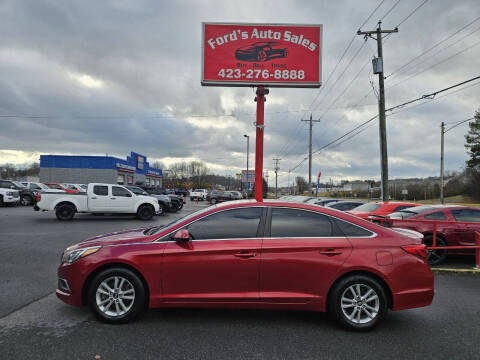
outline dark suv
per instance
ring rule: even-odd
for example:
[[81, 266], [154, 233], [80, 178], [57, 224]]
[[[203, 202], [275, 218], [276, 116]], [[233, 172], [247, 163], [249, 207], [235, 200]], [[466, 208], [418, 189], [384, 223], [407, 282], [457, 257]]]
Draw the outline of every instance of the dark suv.
[[212, 204], [215, 204], [219, 202], [234, 200], [232, 195], [229, 192], [220, 190], [213, 190], [208, 194], [206, 199]]
[[30, 190], [26, 187], [20, 185], [12, 181], [8, 180], [0, 180], [0, 188], [13, 189], [17, 190], [19, 191], [20, 199], [20, 203], [25, 206], [31, 205], [33, 204], [36, 197], [36, 193]]

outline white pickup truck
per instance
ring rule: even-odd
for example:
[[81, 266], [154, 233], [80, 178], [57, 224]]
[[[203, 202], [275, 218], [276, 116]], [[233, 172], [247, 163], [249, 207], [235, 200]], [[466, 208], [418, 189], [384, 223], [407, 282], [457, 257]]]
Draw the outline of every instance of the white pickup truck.
[[106, 184], [98, 183], [89, 183], [86, 192], [80, 193], [58, 193], [42, 192], [37, 195], [36, 203], [34, 207], [34, 211], [54, 211], [59, 220], [70, 220], [74, 217], [76, 213], [112, 214], [116, 213], [127, 214], [135, 214], [140, 220], [150, 220], [159, 210], [159, 205], [157, 199], [148, 196], [136, 195], [121, 185]]
[[192, 201], [197, 199], [200, 200], [206, 200], [206, 199], [208, 192], [206, 189], [195, 189], [194, 191], [190, 192], [190, 200]]

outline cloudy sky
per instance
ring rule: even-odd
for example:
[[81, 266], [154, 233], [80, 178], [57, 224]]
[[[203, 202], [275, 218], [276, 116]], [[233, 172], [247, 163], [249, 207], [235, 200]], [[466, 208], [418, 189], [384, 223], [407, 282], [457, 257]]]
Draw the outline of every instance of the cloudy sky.
[[[290, 175], [308, 175], [308, 161], [301, 162], [308, 152], [308, 127], [302, 120], [311, 115], [322, 120], [314, 126], [313, 149], [319, 149], [377, 114], [378, 76], [372, 74], [370, 61], [376, 53], [376, 42], [353, 35], [379, 5], [362, 29], [373, 30], [380, 18], [386, 30], [399, 25], [399, 32], [388, 37], [384, 45], [384, 59], [387, 108], [480, 75], [480, 5], [477, 0], [441, 0], [309, 1], [193, 1], [120, 0], [100, 1], [78, 1], [2, 0], [0, 6], [0, 163], [27, 163], [38, 159], [40, 154], [116, 155], [123, 158], [132, 150], [169, 164], [192, 159], [204, 161], [215, 173], [233, 174], [245, 167], [246, 134], [250, 135], [251, 167], [254, 163], [255, 109], [253, 88], [202, 87], [200, 83], [201, 21], [323, 24], [323, 86], [319, 89], [271, 89], [265, 107], [265, 170], [273, 170], [273, 157], [281, 157], [279, 184], [287, 184], [289, 170], [295, 168]], [[420, 101], [390, 113], [387, 122], [390, 177], [430, 176], [439, 174], [440, 122], [451, 124], [471, 117], [479, 107], [480, 84], [478, 80], [437, 95], [433, 101]], [[378, 125], [375, 119], [360, 134], [355, 132], [314, 155], [313, 173], [321, 171], [326, 179], [380, 179]], [[446, 169], [459, 171], [467, 158], [463, 145], [467, 124], [463, 124], [446, 133]]]

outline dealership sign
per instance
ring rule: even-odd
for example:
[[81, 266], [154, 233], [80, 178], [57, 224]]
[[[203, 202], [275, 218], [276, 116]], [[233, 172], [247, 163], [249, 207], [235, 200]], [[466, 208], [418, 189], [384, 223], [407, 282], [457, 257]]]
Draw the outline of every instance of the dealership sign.
[[202, 54], [202, 85], [225, 86], [258, 86], [281, 87], [321, 87], [322, 25], [270, 24], [243, 24], [203, 23]]

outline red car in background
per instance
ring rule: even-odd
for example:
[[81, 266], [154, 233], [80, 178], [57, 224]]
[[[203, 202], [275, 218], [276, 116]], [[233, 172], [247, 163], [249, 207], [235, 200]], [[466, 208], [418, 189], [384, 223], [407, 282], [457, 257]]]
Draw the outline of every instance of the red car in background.
[[368, 217], [372, 215], [377, 216], [385, 216], [392, 213], [408, 208], [418, 206], [421, 204], [406, 202], [400, 202], [392, 201], [384, 202], [378, 201], [380, 202], [370, 202], [355, 208], [351, 210], [347, 211], [347, 213], [354, 215], [363, 219], [368, 219]]
[[[466, 206], [448, 205], [425, 205], [399, 211], [391, 214], [386, 217], [385, 226], [394, 227], [399, 227], [416, 231], [424, 234], [424, 243], [428, 246], [432, 246], [433, 238], [433, 228], [436, 223], [436, 246], [471, 246], [475, 245], [475, 231], [480, 231], [480, 209]], [[447, 258], [447, 254], [447, 250], [437, 249], [429, 250], [428, 261], [431, 265], [436, 265], [441, 263]], [[474, 249], [455, 249], [448, 251], [448, 253], [459, 255], [474, 255]]]
[[291, 309], [291, 310], [328, 311], [344, 326], [357, 330], [369, 330], [381, 321], [388, 309], [398, 310], [426, 306], [432, 302], [434, 291], [433, 275], [426, 261], [427, 252], [420, 233], [409, 230], [392, 230], [338, 211], [313, 205], [274, 201], [238, 200], [208, 207], [164, 226], [120, 232], [91, 238], [66, 249], [58, 269], [58, 298], [72, 305], [88, 305], [97, 317], [105, 322], [118, 323], [131, 321], [146, 308], [181, 307]]
[[61, 185], [62, 184], [56, 183], [42, 183], [48, 186], [49, 188], [54, 189], [62, 190], [68, 193], [78, 193], [79, 191], [80, 190], [72, 189], [68, 189]]

